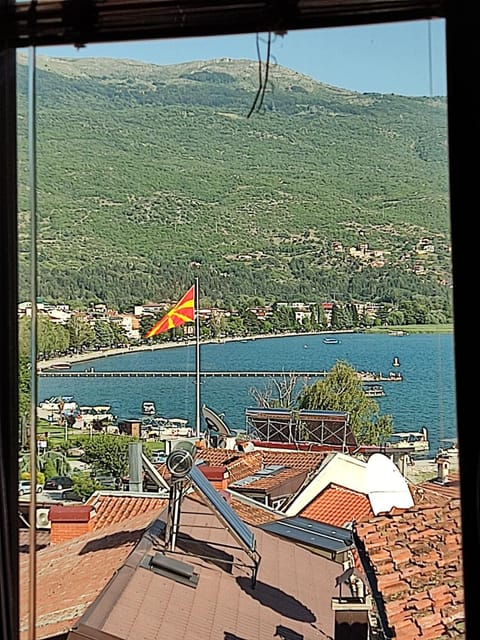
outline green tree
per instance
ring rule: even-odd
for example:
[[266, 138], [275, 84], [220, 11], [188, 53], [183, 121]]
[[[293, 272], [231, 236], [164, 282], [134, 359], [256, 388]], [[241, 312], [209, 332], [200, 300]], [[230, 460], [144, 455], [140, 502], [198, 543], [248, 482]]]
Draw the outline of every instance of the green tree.
[[85, 443], [84, 447], [85, 453], [85, 460], [92, 465], [93, 469], [97, 471], [101, 470], [109, 473], [116, 478], [120, 478], [128, 474], [128, 443], [134, 439], [106, 434], [99, 434]]
[[108, 322], [102, 321], [96, 321], [94, 327], [96, 345], [100, 347], [111, 347], [115, 342], [115, 336], [112, 324]]
[[73, 488], [76, 494], [84, 500], [88, 499], [96, 490], [100, 490], [102, 488], [100, 483], [99, 483], [86, 472], [75, 472], [72, 477], [73, 481]]
[[348, 412], [351, 429], [356, 437], [359, 444], [380, 444], [386, 440], [392, 431], [393, 425], [393, 420], [391, 416], [379, 415], [379, 406], [375, 400], [366, 396], [363, 390], [361, 381], [355, 369], [344, 361], [337, 361], [325, 378], [303, 388], [300, 394], [298, 403], [300, 409], [307, 409], [337, 411]]
[[79, 352], [83, 348], [91, 347], [95, 342], [95, 333], [91, 326], [85, 320], [78, 316], [72, 316], [66, 325], [69, 333], [70, 346]]

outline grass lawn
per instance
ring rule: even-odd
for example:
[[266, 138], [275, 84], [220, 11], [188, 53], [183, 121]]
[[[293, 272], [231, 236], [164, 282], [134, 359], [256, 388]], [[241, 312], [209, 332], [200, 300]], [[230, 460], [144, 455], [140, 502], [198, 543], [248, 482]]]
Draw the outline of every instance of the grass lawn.
[[407, 333], [426, 333], [430, 334], [435, 333], [453, 333], [454, 329], [453, 322], [448, 324], [444, 324], [438, 325], [434, 324], [418, 325], [398, 325], [375, 327], [365, 330], [369, 333], [387, 333], [393, 331], [403, 331]]

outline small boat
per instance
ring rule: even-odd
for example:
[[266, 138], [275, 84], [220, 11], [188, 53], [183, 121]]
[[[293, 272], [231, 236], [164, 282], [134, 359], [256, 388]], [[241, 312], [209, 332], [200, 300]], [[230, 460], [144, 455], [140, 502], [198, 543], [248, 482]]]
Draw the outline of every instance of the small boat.
[[89, 425], [95, 423], [99, 424], [108, 422], [109, 423], [114, 423], [115, 417], [111, 412], [111, 405], [99, 405], [97, 406], [80, 406], [80, 414], [83, 421], [85, 425]]
[[156, 407], [154, 402], [152, 401], [143, 401], [142, 404], [142, 414], [147, 415], [155, 415], [156, 411]]
[[420, 431], [416, 432], [400, 432], [392, 434], [389, 440], [386, 444], [387, 449], [391, 449], [410, 450], [418, 452], [424, 451], [428, 451], [430, 447], [428, 437], [428, 433], [426, 427], [422, 427]]
[[403, 381], [403, 377], [401, 373], [400, 372], [396, 372], [390, 371], [388, 376], [388, 380], [391, 381], [399, 381], [397, 382]]
[[400, 362], [398, 357], [396, 355], [393, 359], [392, 366], [396, 367], [400, 366]]
[[339, 344], [340, 342], [341, 341], [336, 338], [325, 337], [323, 340], [323, 343], [326, 344]]
[[363, 386], [364, 393], [368, 397], [382, 397], [386, 395], [383, 387], [381, 384], [373, 383], [368, 383]]
[[71, 364], [66, 362], [60, 362], [52, 364], [49, 368], [49, 369], [54, 370], [68, 370], [71, 368]]

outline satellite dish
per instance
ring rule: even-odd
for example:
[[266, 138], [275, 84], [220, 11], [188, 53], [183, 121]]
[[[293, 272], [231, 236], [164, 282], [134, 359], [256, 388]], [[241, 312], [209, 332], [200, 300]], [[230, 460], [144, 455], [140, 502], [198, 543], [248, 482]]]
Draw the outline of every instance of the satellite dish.
[[202, 413], [208, 428], [210, 430], [223, 436], [229, 437], [235, 435], [226, 424], [218, 414], [204, 404], [202, 407]]
[[366, 477], [367, 492], [374, 515], [384, 512], [389, 512], [393, 507], [402, 508], [409, 508], [413, 506], [414, 502], [406, 480], [394, 463], [386, 456], [379, 453], [372, 454], [367, 462]]

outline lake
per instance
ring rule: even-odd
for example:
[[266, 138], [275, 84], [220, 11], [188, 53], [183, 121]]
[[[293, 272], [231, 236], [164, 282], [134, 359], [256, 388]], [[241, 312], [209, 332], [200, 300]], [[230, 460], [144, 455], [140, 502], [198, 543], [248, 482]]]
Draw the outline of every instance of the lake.
[[[207, 344], [201, 345], [201, 371], [320, 371], [330, 369], [337, 360], [343, 360], [357, 369], [379, 372], [388, 375], [391, 370], [403, 374], [403, 382], [383, 382], [386, 396], [375, 398], [382, 413], [393, 415], [395, 431], [412, 431], [427, 426], [432, 451], [436, 451], [442, 438], [457, 438], [455, 391], [454, 349], [453, 334], [413, 334], [402, 336], [357, 333], [339, 335], [340, 344], [323, 344], [324, 335], [301, 335]], [[195, 378], [38, 378], [38, 401], [57, 395], [72, 395], [80, 405], [111, 404], [113, 413], [120, 418], [139, 418], [143, 400], [154, 400], [159, 416], [187, 418], [193, 426], [195, 422]], [[195, 345], [188, 345], [150, 351], [142, 351], [90, 360], [72, 365], [72, 371], [84, 371], [93, 367], [97, 371], [195, 371]], [[217, 412], [224, 413], [224, 420], [233, 429], [245, 429], [245, 409], [256, 405], [251, 388], [263, 389], [270, 378], [217, 378], [202, 378], [201, 401]], [[400, 366], [393, 368], [393, 358], [398, 358]]]

